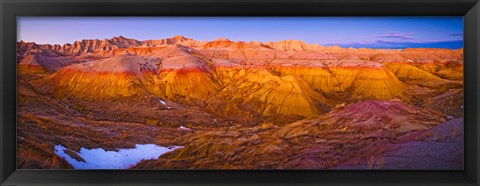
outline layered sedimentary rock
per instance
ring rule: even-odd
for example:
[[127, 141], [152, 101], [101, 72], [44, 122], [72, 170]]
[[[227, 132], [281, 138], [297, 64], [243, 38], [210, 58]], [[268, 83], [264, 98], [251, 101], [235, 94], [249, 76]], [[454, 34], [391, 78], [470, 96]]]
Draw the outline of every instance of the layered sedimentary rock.
[[23, 58], [23, 54], [32, 50], [49, 50], [65, 55], [80, 55], [99, 52], [106, 52], [118, 49], [133, 48], [143, 48], [165, 46], [170, 45], [181, 44], [186, 46], [195, 47], [203, 45], [205, 42], [198, 41], [180, 36], [173, 36], [175, 37], [158, 40], [151, 40], [139, 41], [134, 39], [126, 38], [122, 36], [115, 37], [110, 39], [105, 39], [101, 40], [97, 39], [87, 39], [79, 41], [76, 41], [71, 44], [69, 43], [62, 45], [57, 44], [53, 45], [49, 44], [39, 44], [28, 42], [21, 41], [17, 43], [17, 55]]
[[[358, 49], [337, 47], [337, 46], [326, 47], [313, 44], [308, 44], [302, 41], [294, 40], [285, 40], [274, 42], [261, 42], [253, 41], [249, 42], [239, 41], [234, 41], [224, 38], [220, 38], [211, 42], [203, 41], [198, 41], [178, 35], [170, 38], [155, 40], [148, 40], [142, 41], [126, 38], [122, 36], [102, 40], [94, 39], [88, 39], [74, 42], [73, 44], [56, 45], [44, 44], [39, 44], [21, 41], [17, 43], [17, 54], [22, 57], [24, 53], [33, 50], [50, 50], [67, 55], [75, 55], [126, 48], [152, 48], [178, 44], [185, 46], [204, 50], [211, 49], [223, 49], [230, 50], [234, 54], [236, 50], [241, 49], [245, 51], [244, 57], [253, 58], [255, 54], [262, 53], [257, 57], [261, 57], [265, 59], [276, 56], [280, 58], [292, 56], [297, 58], [301, 56], [312, 59], [312, 56], [304, 54], [321, 54], [322, 59], [334, 59], [341, 60], [347, 57], [356, 56], [360, 59], [381, 62], [391, 62], [408, 61], [421, 63], [434, 62], [438, 62], [459, 61], [463, 60], [463, 49], [454, 50], [444, 49], [407, 49], [401, 50], [371, 49], [362, 48]], [[271, 57], [270, 54], [276, 54]], [[296, 55], [297, 53], [302, 55]]]
[[198, 58], [191, 56], [176, 56], [162, 60], [162, 66], [159, 70], [156, 79], [159, 81], [155, 82], [154, 93], [157, 89], [164, 93], [166, 98], [186, 98], [187, 100], [191, 98], [196, 99], [205, 99], [212, 96], [220, 90], [220, 86], [209, 68], [197, 63]]
[[[394, 151], [384, 144], [394, 141], [402, 143], [421, 139], [410, 139], [400, 142], [399, 136], [421, 132], [446, 121], [445, 115], [426, 109], [418, 109], [400, 102], [374, 101], [364, 101], [335, 108], [333, 111], [321, 116], [302, 120], [289, 124], [280, 126], [270, 123], [266, 123], [253, 127], [225, 130], [200, 131], [183, 136], [176, 141], [186, 146], [157, 160], [144, 161], [135, 167], [139, 169], [151, 167], [174, 168], [240, 169], [324, 169], [333, 168], [353, 160], [359, 163], [366, 161], [379, 154]], [[374, 169], [380, 165], [375, 165], [364, 169]]]
[[446, 80], [434, 75], [427, 71], [418, 68], [413, 65], [403, 62], [394, 62], [392, 63], [384, 63], [384, 65], [398, 77], [407, 83], [430, 87], [435, 87], [451, 82], [448, 80]]
[[464, 92], [463, 89], [451, 89], [446, 92], [437, 96], [430, 98], [429, 98], [425, 100], [425, 104], [424, 106], [433, 110], [436, 110], [443, 113], [451, 116], [452, 117], [463, 117], [464, 115], [464, 95], [463, 97]]
[[420, 131], [416, 131], [399, 136], [395, 140], [383, 141], [369, 145], [356, 152], [358, 154], [367, 154], [366, 158], [352, 157], [334, 168], [337, 169], [386, 169], [425, 170], [430, 169], [441, 170], [464, 169], [464, 123], [463, 118], [457, 118], [437, 125], [428, 129]]
[[[140, 41], [123, 37], [100, 40], [84, 40], [64, 45], [42, 45], [20, 41], [17, 49], [19, 75], [18, 79], [19, 115], [19, 166], [25, 168], [70, 168], [68, 164], [50, 151], [61, 140], [67, 148], [77, 151], [82, 147], [93, 148], [126, 148], [138, 143], [150, 143], [164, 146], [177, 145], [185, 146], [166, 154], [156, 160], [144, 161], [133, 168], [149, 168], [269, 169], [320, 169], [361, 167], [369, 169], [381, 168], [382, 156], [387, 155], [387, 167], [405, 167], [389, 160], [401, 157], [403, 150], [427, 151], [431, 154], [452, 156], [455, 162], [446, 166], [457, 168], [459, 155], [448, 152], [425, 148], [411, 144], [436, 145], [440, 149], [451, 144], [448, 138], [461, 139], [457, 134], [463, 112], [463, 59], [462, 50], [432, 49], [409, 49], [399, 50], [329, 47], [291, 40], [274, 42], [234, 41], [223, 38], [212, 41], [198, 41], [180, 36], [165, 39]], [[432, 160], [408, 155], [416, 160]], [[435, 128], [448, 120], [446, 127]], [[445, 141], [436, 142], [438, 136]], [[443, 134], [436, 135], [439, 129]]]
[[254, 67], [246, 68], [240, 68], [236, 66], [222, 66], [215, 69], [225, 87], [214, 97], [218, 100], [224, 101], [215, 101], [209, 106], [217, 110], [225, 112], [251, 111], [266, 116], [275, 116], [276, 114], [285, 115], [296, 115], [306, 117], [310, 117], [325, 112], [328, 108], [328, 101], [320, 94], [316, 92], [302, 79], [292, 76], [278, 76], [271, 74], [268, 70]]
[[353, 104], [338, 106], [324, 116], [315, 119], [296, 122], [288, 125], [278, 131], [278, 136], [279, 135], [285, 138], [293, 138], [304, 135], [316, 135], [321, 133], [330, 128], [338, 128], [346, 130], [351, 130], [360, 132], [363, 130], [394, 130], [399, 133], [403, 133], [418, 130], [423, 130], [446, 121], [446, 116], [438, 112], [432, 110], [415, 108], [398, 101], [392, 101], [388, 102], [384, 101], [366, 101]]
[[301, 78], [307, 82], [314, 90], [322, 92], [333, 92], [344, 91], [345, 87], [341, 85], [341, 84], [334, 74], [332, 70], [325, 66], [321, 64], [315, 66], [282, 66], [272, 67], [274, 73], [278, 73], [281, 75], [290, 75], [295, 76]]
[[54, 92], [54, 94], [61, 97], [68, 96], [72, 96], [80, 98], [93, 99], [110, 99], [114, 98], [145, 94], [144, 81], [148, 75], [153, 75], [156, 71], [155, 59], [146, 59], [142, 57], [130, 56], [119, 56], [102, 60], [97, 60], [85, 63], [77, 64], [63, 68], [46, 78], [38, 81], [40, 85], [40, 90], [47, 92]]
[[35, 52], [31, 51], [32, 52], [27, 53], [21, 58], [19, 58], [18, 65], [19, 71], [22, 73], [47, 73], [47, 72], [51, 73], [57, 71], [63, 67], [79, 62], [79, 60], [77, 60], [72, 56], [62, 56], [55, 52], [48, 50], [36, 50]]
[[337, 78], [342, 84], [351, 86], [347, 88], [352, 89], [352, 98], [357, 100], [368, 99], [382, 99], [386, 100], [398, 98], [403, 98], [404, 94], [404, 84], [400, 82], [396, 76], [392, 72], [382, 67], [380, 68], [336, 68], [332, 70]]
[[284, 75], [292, 75], [297, 76], [303, 79], [315, 90], [326, 93], [339, 94], [345, 93], [350, 95], [349, 97], [353, 99], [386, 99], [384, 100], [399, 98], [403, 98], [405, 85], [390, 71], [382, 66], [354, 66], [340, 65], [342, 66], [330, 67], [279, 67], [274, 69]]
[[180, 36], [158, 40], [139, 41], [121, 36], [102, 40], [85, 40], [63, 45], [40, 45], [22, 41], [18, 43], [19, 69], [24, 73], [53, 73], [36, 82], [45, 93], [52, 92], [56, 95], [107, 99], [148, 94], [164, 99], [203, 105], [208, 109], [220, 115], [255, 116], [275, 117], [279, 115], [309, 117], [324, 113], [334, 104], [347, 103], [370, 99], [381, 100], [399, 99], [408, 102], [442, 94], [451, 88], [461, 88], [463, 50], [423, 49], [387, 50], [359, 49], [335, 47], [325, 47], [294, 40], [286, 40], [275, 42], [255, 42], [233, 41], [223, 38], [208, 42], [198, 41]]
[[196, 47], [204, 45], [207, 42], [194, 40], [193, 39], [184, 37], [179, 35], [176, 35], [171, 38], [167, 38], [159, 40], [146, 40], [141, 42], [142, 44], [142, 46], [154, 46], [169, 45], [173, 45], [178, 44], [191, 47]]
[[208, 68], [199, 63], [199, 59], [189, 55], [183, 55], [173, 56], [163, 59], [156, 57], [143, 57], [135, 56], [121, 55], [115, 57], [78, 64], [69, 66], [40, 81], [44, 88], [55, 91], [57, 95], [70, 95], [97, 99], [123, 97], [146, 94], [153, 94], [163, 98], [173, 99], [176, 98], [189, 100], [191, 98], [200, 99], [204, 99], [218, 91], [219, 87], [215, 82]]
[[47, 71], [45, 67], [38, 62], [35, 55], [27, 55], [21, 60], [17, 66], [18, 69], [17, 69], [19, 73], [28, 74], [42, 73], [46, 73]]
[[455, 81], [463, 81], [463, 62], [461, 61], [456, 60], [452, 61], [442, 63], [436, 64], [435, 65], [435, 69], [434, 74], [439, 77], [450, 80]]

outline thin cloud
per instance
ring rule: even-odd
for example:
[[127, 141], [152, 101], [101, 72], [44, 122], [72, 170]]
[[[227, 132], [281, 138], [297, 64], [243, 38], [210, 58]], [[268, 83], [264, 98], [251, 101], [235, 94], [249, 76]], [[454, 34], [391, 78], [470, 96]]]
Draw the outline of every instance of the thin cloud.
[[449, 34], [449, 36], [463, 36], [463, 33], [451, 33], [453, 34]]
[[458, 49], [463, 47], [463, 40], [436, 41], [422, 42], [414, 42], [396, 41], [392, 41], [378, 40], [374, 42], [365, 43], [363, 42], [341, 43], [334, 44], [334, 43], [326, 45], [327, 46], [340, 46], [346, 48], [350, 47], [355, 48], [366, 48], [383, 49], [381, 48], [389, 49], [393, 49], [416, 48], [439, 48]]
[[392, 32], [390, 33], [377, 36], [380, 38], [394, 39], [407, 40], [411, 40], [415, 38], [412, 35], [416, 33], [409, 33], [405, 34]]

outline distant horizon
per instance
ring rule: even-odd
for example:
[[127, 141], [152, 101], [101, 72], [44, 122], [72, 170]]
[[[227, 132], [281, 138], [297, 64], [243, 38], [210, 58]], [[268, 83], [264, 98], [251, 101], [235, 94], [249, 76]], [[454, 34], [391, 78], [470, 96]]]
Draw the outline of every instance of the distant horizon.
[[[16, 42], [20, 42], [22, 41], [26, 43], [34, 43], [38, 45], [59, 45], [61, 46], [69, 44], [71, 45], [76, 42], [78, 41], [87, 40], [110, 40], [116, 37], [123, 37], [127, 39], [133, 39], [138, 41], [155, 40], [167, 39], [172, 38], [176, 36], [180, 36], [182, 35], [175, 35], [170, 37], [162, 38], [157, 38], [142, 40], [140, 40], [119, 35], [120, 36], [115, 36], [111, 38], [90, 38], [78, 40], [75, 41], [62, 44], [37, 43], [32, 41], [27, 41], [21, 40]], [[350, 48], [361, 49], [359, 48], [378, 49], [397, 49], [418, 48], [436, 48], [434, 47], [414, 47], [416, 46], [408, 47], [398, 47], [384, 48], [380, 46], [375, 46], [367, 47], [363, 46], [359, 43], [357, 48], [352, 46], [339, 44], [340, 45], [320, 45], [318, 46], [329, 47], [333, 47]], [[215, 40], [219, 39], [219, 38], [212, 40], [198, 40], [194, 38], [190, 38], [188, 37], [182, 36], [183, 37], [197, 41], [206, 42], [214, 41]], [[232, 40], [228, 38], [224, 38], [234, 42], [255, 42], [257, 41], [252, 41]], [[270, 42], [278, 42], [283, 41], [289, 39], [283, 39], [285, 40], [269, 41], [265, 41], [261, 43]], [[453, 50], [458, 49], [462, 49], [463, 47], [464, 46], [457, 48], [443, 48], [446, 49], [451, 49]], [[296, 41], [307, 42], [300, 40], [294, 40]], [[449, 44], [449, 42], [444, 42], [445, 44]], [[315, 43], [306, 43], [309, 44], [317, 44]], [[436, 47], [441, 49], [443, 47]], [[416, 44], [420, 46], [422, 44]]]
[[310, 44], [317, 44], [321, 46], [339, 46], [345, 48], [398, 49], [411, 48], [437, 48], [458, 49], [463, 48], [463, 17], [457, 17], [242, 17], [148, 17], [131, 17], [127, 18], [115, 17], [18, 17], [17, 41], [33, 42], [37, 44], [63, 45], [77, 41], [93, 39], [103, 40], [121, 36], [141, 41], [163, 39], [179, 35], [199, 41], [212, 41], [218, 38], [226, 38], [233, 41], [244, 41], [275, 42], [283, 40], [298, 40]]

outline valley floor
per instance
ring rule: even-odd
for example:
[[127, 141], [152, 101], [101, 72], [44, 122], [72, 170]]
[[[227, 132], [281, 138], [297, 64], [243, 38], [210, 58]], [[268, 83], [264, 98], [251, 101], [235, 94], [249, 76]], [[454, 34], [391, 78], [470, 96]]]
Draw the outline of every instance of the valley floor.
[[[58, 100], [37, 91], [30, 82], [30, 77], [18, 78], [19, 107], [17, 128], [18, 132], [18, 167], [22, 169], [69, 169], [74, 168], [71, 164], [54, 152], [54, 147], [60, 145], [69, 150], [64, 153], [78, 162], [85, 162], [79, 154], [81, 150], [102, 148], [106, 151], [115, 151], [134, 148], [139, 144], [153, 144], [164, 147], [181, 146], [156, 158], [145, 160], [127, 167], [134, 169], [409, 169], [463, 169], [463, 119], [444, 115], [437, 112], [405, 104], [400, 101], [391, 101], [369, 100], [338, 106], [325, 114], [288, 123], [279, 124], [267, 121], [263, 121], [255, 125], [248, 125], [216, 117], [197, 106], [189, 106], [152, 97], [135, 98], [109, 101], [104, 103], [75, 100]], [[164, 118], [152, 117], [156, 115]]]

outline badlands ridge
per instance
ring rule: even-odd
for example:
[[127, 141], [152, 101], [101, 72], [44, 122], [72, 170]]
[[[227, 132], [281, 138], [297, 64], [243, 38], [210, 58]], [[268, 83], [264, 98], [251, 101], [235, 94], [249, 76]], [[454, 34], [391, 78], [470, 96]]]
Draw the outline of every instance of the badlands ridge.
[[[140, 41], [119, 36], [111, 39], [77, 41], [72, 44], [59, 45], [39, 44], [21, 41], [17, 43], [19, 111], [20, 167], [69, 168], [67, 164], [50, 153], [47, 147], [60, 143], [70, 149], [79, 149], [81, 145], [96, 148], [93, 144], [100, 144], [104, 148], [130, 147], [137, 143], [149, 142], [161, 145], [169, 144], [185, 146], [155, 160], [142, 162], [134, 168], [345, 168], [362, 166], [372, 168], [369, 158], [379, 156], [383, 153], [394, 153], [391, 148], [399, 138], [412, 132], [429, 130], [433, 127], [447, 125], [462, 126], [446, 120], [463, 117], [463, 50], [411, 48], [401, 50], [329, 47], [292, 40], [273, 42], [253, 42], [233, 41], [223, 38], [212, 41], [199, 41], [179, 36], [165, 39]], [[75, 135], [93, 139], [88, 141], [72, 138], [60, 131], [59, 127], [76, 131]], [[371, 145], [372, 140], [386, 148], [380, 150]], [[353, 157], [356, 150], [366, 153], [361, 157]], [[106, 136], [125, 143], [102, 140]], [[181, 126], [188, 127], [188, 131], [175, 129]], [[459, 168], [454, 162], [446, 168]], [[359, 143], [350, 147], [350, 143], [355, 141]]]

